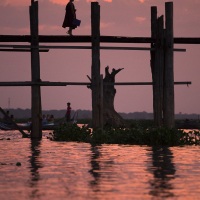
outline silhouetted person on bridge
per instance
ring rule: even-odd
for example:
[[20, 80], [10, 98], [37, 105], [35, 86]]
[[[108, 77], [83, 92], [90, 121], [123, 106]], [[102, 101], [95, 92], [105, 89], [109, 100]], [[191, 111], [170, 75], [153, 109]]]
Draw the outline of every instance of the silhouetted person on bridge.
[[72, 35], [72, 30], [78, 27], [77, 26], [77, 25], [74, 24], [74, 20], [76, 19], [76, 10], [74, 4], [73, 5], [74, 0], [70, 0], [66, 6], [66, 11], [64, 21], [62, 27], [64, 28], [69, 27], [69, 30], [67, 32], [71, 37]]

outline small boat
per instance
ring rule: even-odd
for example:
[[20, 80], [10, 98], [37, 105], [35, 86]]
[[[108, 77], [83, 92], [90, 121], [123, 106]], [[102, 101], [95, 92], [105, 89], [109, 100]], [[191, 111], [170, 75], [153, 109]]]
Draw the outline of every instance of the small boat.
[[12, 130], [12, 129], [11, 125], [10, 125], [6, 123], [0, 122], [0, 129], [3, 130]]
[[[16, 128], [17, 127], [13, 126], [13, 124], [3, 123], [5, 122], [0, 122], [0, 129], [3, 130], [7, 131], [10, 130], [16, 130]], [[42, 130], [52, 130], [56, 129], [59, 125], [57, 124], [51, 123], [47, 123], [42, 125]], [[25, 130], [30, 130], [31, 128], [31, 124], [29, 123], [18, 123], [17, 125], [20, 129]]]
[[[24, 123], [17, 123], [11, 119], [7, 121], [9, 122], [7, 123], [6, 123], [2, 121], [0, 121], [0, 129], [5, 131], [12, 130], [21, 130], [22, 133], [24, 129], [25, 130], [26, 130], [30, 131], [31, 129], [31, 124], [30, 122]], [[60, 121], [55, 124], [54, 122], [48, 122], [42, 123], [42, 130], [54, 130], [59, 127], [60, 123], [64, 123], [65, 121], [62, 122], [59, 120]], [[78, 113], [77, 111], [75, 112], [73, 117], [69, 123], [77, 124]], [[9, 119], [9, 116], [7, 116], [4, 110], [0, 107], [0, 111]], [[64, 120], [64, 119], [65, 118], [61, 119]]]

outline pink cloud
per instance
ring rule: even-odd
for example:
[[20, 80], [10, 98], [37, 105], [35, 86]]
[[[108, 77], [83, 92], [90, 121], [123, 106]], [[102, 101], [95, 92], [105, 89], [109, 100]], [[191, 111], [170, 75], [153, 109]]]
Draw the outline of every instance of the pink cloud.
[[[88, 2], [96, 2], [98, 0], [85, 0]], [[105, 2], [111, 3], [113, 1], [111, 0], [102, 0]]]
[[15, 28], [9, 27], [4, 27], [2, 28], [1, 29], [1, 34], [5, 34], [6, 35], [15, 33], [16, 34], [23, 35], [30, 34], [30, 28], [27, 27], [26, 29], [26, 27], [22, 28], [15, 29], [17, 28], [13, 27]]
[[144, 17], [136, 17], [135, 20], [136, 21], [140, 23], [144, 22], [145, 20], [146, 22], [146, 18]]
[[144, 0], [139, 0], [140, 3], [144, 3], [146, 1]]
[[46, 31], [47, 30], [55, 30], [60, 29], [60, 26], [51, 26], [53, 25], [50, 26], [46, 25], [42, 24], [44, 25], [39, 25], [39, 31], [42, 32]]
[[114, 23], [109, 23], [101, 22], [100, 24], [100, 28], [103, 29], [105, 29], [112, 26]]
[[68, 0], [49, 0], [50, 2], [61, 5], [66, 5], [68, 2]]
[[[68, 2], [68, 0], [49, 0], [50, 2], [61, 5], [66, 5]], [[98, 0], [84, 0], [87, 2], [95, 2]], [[111, 0], [104, 0], [102, 1], [110, 3], [113, 1]], [[79, 1], [81, 0], [75, 0], [75, 3]]]
[[[147, 4], [152, 5], [154, 4], [153, 2], [153, 1], [148, 0], [137, 0], [140, 1], [138, 2], [142, 4], [147, 3], [145, 4], [149, 3]], [[154, 2], [157, 3], [155, 2], [164, 3], [159, 1], [160, 0], [155, 0]]]

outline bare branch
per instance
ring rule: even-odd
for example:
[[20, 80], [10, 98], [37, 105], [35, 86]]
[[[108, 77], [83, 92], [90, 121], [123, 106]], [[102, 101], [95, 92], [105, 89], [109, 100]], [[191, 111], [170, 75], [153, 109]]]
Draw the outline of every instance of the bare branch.
[[125, 68], [120, 68], [116, 70], [116, 69], [113, 68], [112, 71], [112, 75], [114, 75], [114, 76], [122, 70]]

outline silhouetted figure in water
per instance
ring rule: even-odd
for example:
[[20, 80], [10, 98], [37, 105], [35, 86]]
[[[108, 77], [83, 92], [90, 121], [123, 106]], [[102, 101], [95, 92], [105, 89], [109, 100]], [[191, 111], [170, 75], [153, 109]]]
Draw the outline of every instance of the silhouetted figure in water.
[[69, 27], [69, 30], [67, 32], [71, 37], [72, 35], [72, 30], [78, 27], [73, 23], [76, 18], [76, 10], [74, 4], [73, 5], [74, 0], [70, 0], [66, 6], [66, 11], [64, 21], [62, 27], [64, 28]]

